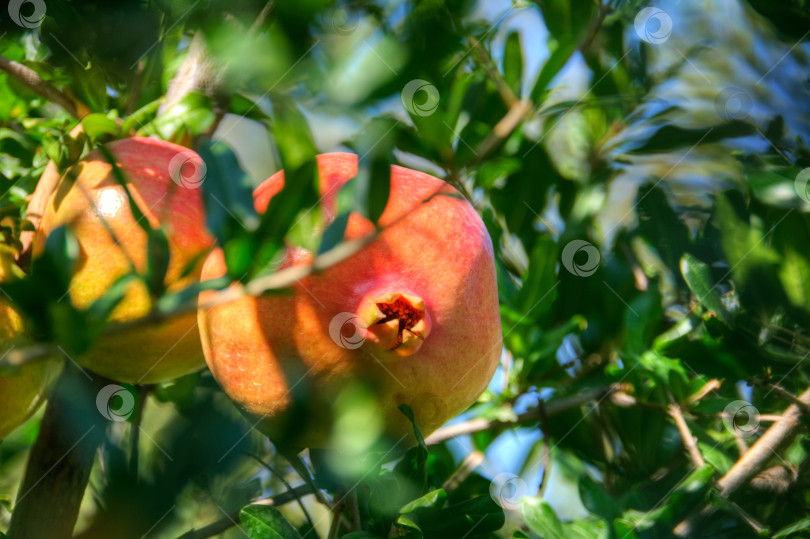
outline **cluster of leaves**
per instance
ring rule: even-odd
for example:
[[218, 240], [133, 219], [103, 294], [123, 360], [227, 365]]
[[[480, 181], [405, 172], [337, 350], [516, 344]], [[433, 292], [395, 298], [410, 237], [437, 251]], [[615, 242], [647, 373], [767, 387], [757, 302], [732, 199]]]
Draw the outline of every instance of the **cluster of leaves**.
[[[357, 509], [348, 537], [489, 537], [666, 537], [677, 524], [709, 504], [718, 510], [701, 523], [703, 535], [737, 537], [765, 531], [782, 536], [810, 527], [795, 516], [807, 513], [808, 438], [803, 432], [772, 462], [790, 477], [777, 485], [755, 480], [730, 502], [715, 495], [714, 481], [731, 469], [752, 437], [723, 412], [743, 398], [761, 414], [779, 414], [809, 384], [806, 366], [810, 320], [810, 212], [794, 190], [794, 178], [810, 164], [805, 131], [791, 132], [778, 115], [763, 118], [716, 116], [681, 122], [683, 103], [655, 109], [657, 90], [681, 78], [691, 59], [663, 69], [654, 60], [660, 51], [633, 32], [639, 1], [546, 1], [512, 7], [512, 17], [479, 13], [469, 0], [443, 2], [269, 3], [248, 1], [134, 2], [50, 2], [41, 28], [31, 33], [4, 21], [0, 53], [33, 69], [86, 107], [81, 134], [70, 133], [77, 122], [6, 74], [0, 74], [0, 173], [2, 181], [3, 242], [14, 245], [25, 224], [26, 201], [49, 159], [63, 171], [88, 151], [107, 141], [138, 133], [194, 146], [206, 163], [205, 193], [208, 226], [224, 249], [229, 277], [216, 287], [273, 273], [286, 239], [325, 253], [339, 244], [351, 210], [377, 220], [387, 198], [387, 165], [398, 160], [432, 168], [471, 200], [484, 219], [495, 246], [505, 350], [497, 381], [465, 418], [489, 421], [464, 444], [419, 445], [396, 458], [384, 450], [355, 457], [362, 465], [310, 452], [315, 482], [332, 493], [332, 506]], [[153, 407], [132, 416], [129, 433], [109, 436], [91, 485], [98, 511], [87, 517], [81, 537], [144, 535], [157, 526], [163, 535], [207, 524], [211, 514], [237, 514], [250, 538], [311, 536], [317, 526], [307, 514], [247, 503], [284, 489], [284, 474], [262, 474], [286, 465], [233, 409], [207, 372], [139, 391]], [[37, 336], [76, 354], [92, 344], [127, 281], [84, 313], [58, 300], [66, 293], [76, 256], [69, 231], [53, 236], [29, 277], [9, 290], [40, 330]], [[286, 187], [263, 216], [255, 214], [250, 193], [253, 183], [225, 143], [208, 139], [226, 112], [258, 122], [270, 135], [273, 165], [286, 168]], [[315, 152], [345, 147], [361, 155], [360, 172], [339, 196], [339, 217], [321, 234], [315, 235]], [[193, 91], [165, 110], [159, 107], [196, 34], [202, 37], [215, 64], [224, 70], [212, 92]], [[479, 452], [493, 460], [524, 455], [515, 472], [540, 490], [519, 504], [503, 503], [507, 494], [492, 491], [491, 474], [462, 472], [464, 457]], [[781, 7], [754, 1], [740, 10], [772, 46], [787, 52], [797, 39], [797, 1]], [[666, 178], [701, 151], [720, 153], [736, 166], [698, 178], [683, 190]], [[185, 306], [200, 287], [166, 295], [159, 275], [130, 275], [147, 281], [163, 316]], [[511, 22], [534, 17], [548, 32], [548, 56], [543, 62], [527, 44], [531, 30]], [[3, 468], [23, 454], [36, 432], [32, 422], [2, 446]], [[581, 95], [563, 93], [572, 64], [593, 82]], [[671, 167], [640, 173], [631, 188], [621, 175], [672, 155], [680, 156]], [[703, 462], [690, 458], [671, 407], [681, 412]], [[126, 447], [144, 428], [159, 447], [139, 455]], [[313, 135], [331, 122], [355, 126], [327, 143]], [[502, 447], [510, 429], [528, 436], [530, 447]], [[562, 404], [596, 389], [599, 397], [569, 407]], [[765, 149], [753, 154], [740, 137], [757, 137]], [[779, 25], [780, 38], [770, 34], [758, 11]], [[617, 220], [614, 191], [627, 207]], [[411, 81], [420, 81], [420, 91], [405, 91]]]

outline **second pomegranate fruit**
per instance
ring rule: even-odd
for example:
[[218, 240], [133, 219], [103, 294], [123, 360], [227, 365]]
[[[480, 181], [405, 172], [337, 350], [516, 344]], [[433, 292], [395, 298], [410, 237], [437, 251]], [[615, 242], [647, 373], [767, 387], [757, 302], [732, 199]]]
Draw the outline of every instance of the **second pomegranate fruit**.
[[[120, 178], [102, 150], [92, 151], [63, 176], [47, 203], [34, 244], [35, 254], [43, 250], [48, 236], [59, 226], [68, 226], [73, 230], [80, 246], [79, 266], [70, 283], [69, 298], [79, 309], [86, 309], [105, 294], [120, 277], [133, 272], [144, 275], [155, 257], [150, 260], [149, 236], [144, 228], [164, 229], [168, 245], [168, 264], [163, 282], [169, 292], [178, 291], [194, 283], [199, 277], [202, 259], [214, 242], [207, 230], [200, 184], [204, 178], [204, 164], [197, 154], [181, 146], [152, 138], [134, 137], [109, 143], [106, 148], [119, 170]], [[190, 314], [101, 337], [87, 353], [75, 359], [84, 366], [102, 375], [122, 382], [153, 383], [177, 377], [204, 367], [194, 315]], [[111, 314], [110, 322], [115, 324], [133, 321], [148, 315], [154, 302], [144, 281], [137, 280], [130, 283], [123, 299]], [[130, 202], [138, 209], [132, 212]]]

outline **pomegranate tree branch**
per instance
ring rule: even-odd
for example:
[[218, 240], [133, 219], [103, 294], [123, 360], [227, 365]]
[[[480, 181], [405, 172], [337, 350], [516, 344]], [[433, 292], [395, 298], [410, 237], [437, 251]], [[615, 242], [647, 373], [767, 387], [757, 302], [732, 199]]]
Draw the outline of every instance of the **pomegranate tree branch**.
[[78, 117], [77, 107], [75, 103], [72, 99], [52, 85], [41, 78], [37, 72], [21, 63], [9, 59], [4, 56], [0, 55], [0, 68], [15, 78], [32, 91], [50, 101], [60, 106], [74, 117]]
[[[726, 474], [718, 480], [717, 486], [720, 498], [729, 499], [739, 490], [764, 469], [768, 461], [795, 438], [801, 426], [802, 408], [810, 404], [810, 387], [798, 397], [798, 401], [804, 405], [791, 404], [787, 407], [780, 418], [749, 448]], [[700, 513], [678, 524], [674, 531], [675, 535], [681, 537], [691, 536], [701, 520], [715, 512], [714, 506], [706, 506]]]
[[472, 165], [479, 163], [517, 128], [528, 116], [532, 112], [533, 108], [531, 101], [527, 99], [523, 99], [514, 101], [506, 114], [494, 127], [484, 140], [479, 145], [475, 151], [475, 156]]
[[7, 537], [11, 539], [68, 539], [72, 537], [80, 506], [94, 461], [96, 449], [104, 438], [104, 419], [94, 405], [99, 388], [110, 381], [66, 365], [48, 401], [38, 436], [29, 456], [24, 476], [13, 511]]
[[531, 422], [541, 420], [543, 412], [547, 418], [556, 415], [573, 408], [578, 407], [593, 400], [601, 401], [614, 394], [623, 390], [624, 386], [617, 384], [605, 387], [590, 389], [577, 394], [561, 398], [552, 402], [544, 403], [543, 410], [539, 408], [534, 408], [518, 415], [514, 420], [507, 420], [476, 418], [440, 429], [425, 439], [427, 445], [434, 445], [462, 435], [474, 433], [492, 429], [508, 428]]

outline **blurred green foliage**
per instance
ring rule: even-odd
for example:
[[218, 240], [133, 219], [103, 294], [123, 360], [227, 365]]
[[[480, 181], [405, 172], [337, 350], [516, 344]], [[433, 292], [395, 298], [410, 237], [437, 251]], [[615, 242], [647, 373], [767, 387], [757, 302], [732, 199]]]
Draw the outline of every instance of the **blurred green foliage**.
[[[80, 122], [3, 71], [0, 75], [0, 240], [17, 247], [29, 198], [49, 159], [63, 171], [100, 143], [135, 134], [157, 136], [194, 147], [208, 165], [204, 189], [209, 227], [224, 250], [230, 279], [246, 281], [274, 271], [285, 241], [313, 237], [315, 218], [305, 218], [317, 198], [313, 157], [317, 153], [346, 148], [361, 155], [361, 172], [338, 198], [341, 215], [316, 243], [322, 253], [338, 245], [349, 210], [377, 218], [387, 199], [387, 164], [394, 161], [434, 173], [454, 185], [480, 212], [495, 246], [505, 344], [502, 365], [484, 397], [459, 420], [486, 420], [486, 427], [455, 440], [393, 452], [372, 444], [350, 458], [310, 452], [307, 463], [338, 508], [351, 501], [343, 537], [666, 537], [683, 520], [708, 505], [716, 509], [695, 535], [717, 537], [808, 534], [808, 437], [805, 429], [768, 463], [774, 473], [749, 483], [729, 502], [716, 494], [715, 483], [807, 384], [810, 322], [809, 90], [808, 5], [804, 0], [660, 3], [658, 13], [632, 0], [442, 1], [153, 1], [47, 0], [42, 20], [0, 18], [0, 54], [32, 69], [83, 107], [82, 134], [69, 133]], [[110, 424], [77, 526], [77, 537], [172, 537], [219, 520], [224, 537], [295, 538], [327, 533], [329, 514], [313, 497], [278, 508], [250, 503], [285, 491], [302, 481], [203, 372], [151, 388], [138, 388], [138, 414]], [[35, 337], [77, 355], [90, 345], [123, 292], [124, 280], [86, 312], [61, 301], [76, 262], [75, 240], [65, 229], [52, 237], [26, 279], [3, 288], [28, 317]], [[36, 417], [0, 445], [0, 529], [8, 520], [25, 457], [36, 436]], [[169, 106], [161, 106], [196, 36], [203, 41], [214, 77]], [[170, 295], [162, 289], [161, 234], [154, 232], [151, 275], [128, 275], [148, 281], [163, 315], [189, 304], [203, 286], [222, 288], [228, 279]], [[257, 155], [271, 170], [286, 168], [287, 186], [261, 218], [254, 211], [250, 191], [262, 179], [248, 172]], [[703, 462], [691, 458], [669, 408], [677, 404]], [[728, 408], [742, 400], [757, 416], [728, 417]], [[347, 417], [363, 405], [362, 394], [341, 399]], [[238, 134], [248, 122], [266, 138]]]

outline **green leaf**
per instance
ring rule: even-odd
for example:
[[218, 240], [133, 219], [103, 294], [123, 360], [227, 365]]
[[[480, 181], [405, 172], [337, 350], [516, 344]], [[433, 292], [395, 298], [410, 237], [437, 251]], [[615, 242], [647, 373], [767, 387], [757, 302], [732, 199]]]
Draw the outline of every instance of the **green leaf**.
[[778, 269], [778, 275], [787, 297], [793, 305], [810, 313], [810, 260], [807, 247], [810, 243], [810, 236], [808, 229], [807, 217], [797, 212], [792, 212], [784, 217], [779, 226], [774, 229], [774, 246], [783, 257]]
[[209, 229], [223, 245], [234, 234], [233, 230], [249, 232], [256, 230], [259, 224], [259, 218], [254, 208], [252, 192], [252, 183], [248, 175], [243, 171], [233, 150], [224, 142], [207, 138], [201, 138], [197, 152], [205, 165], [205, 174], [201, 179], [206, 211], [206, 221]]
[[443, 507], [447, 500], [447, 492], [443, 489], [437, 489], [426, 494], [408, 503], [400, 509], [400, 514], [414, 513], [417, 519], [428, 519], [438, 514]]
[[314, 144], [311, 131], [305, 117], [294, 102], [286, 98], [278, 97], [273, 101], [273, 132], [277, 146], [279, 150], [286, 174], [301, 167], [306, 163], [312, 160], [318, 152]]
[[611, 521], [621, 516], [621, 509], [617, 503], [604, 489], [601, 485], [597, 483], [587, 475], [583, 475], [580, 479], [579, 484], [579, 494], [583, 504], [589, 511], [609, 521]]
[[285, 519], [277, 508], [265, 505], [248, 505], [241, 510], [239, 517], [245, 531], [248, 535], [250, 539], [301, 539], [300, 535], [290, 523]]
[[694, 508], [698, 504], [703, 502], [706, 493], [711, 486], [710, 483], [715, 474], [715, 468], [710, 464], [704, 464], [704, 465], [690, 473], [667, 498], [667, 505], [673, 514], [684, 515]]
[[390, 191], [390, 160], [387, 155], [374, 154], [373, 158], [369, 164], [366, 160], [360, 159], [357, 190], [358, 200], [362, 200], [361, 207], [361, 213], [374, 223], [378, 222], [387, 204]]
[[664, 125], [637, 147], [630, 149], [628, 153], [650, 153], [670, 151], [680, 148], [694, 146], [698, 144], [704, 145], [730, 138], [744, 137], [756, 133], [756, 127], [748, 122], [737, 120], [732, 120], [714, 127], [684, 128], [671, 124]]
[[107, 319], [116, 307], [124, 298], [129, 288], [131, 283], [138, 278], [135, 274], [130, 273], [124, 275], [115, 281], [105, 292], [99, 299], [95, 300], [87, 310], [90, 320], [98, 324], [103, 324]]
[[375, 223], [379, 220], [387, 204], [390, 188], [391, 165], [393, 158], [394, 139], [398, 123], [386, 118], [374, 120], [368, 124], [362, 134], [353, 143], [354, 149], [359, 154], [358, 174], [353, 180], [353, 189], [355, 200], [354, 209]]
[[231, 98], [229, 105], [229, 111], [234, 114], [259, 121], [266, 122], [270, 120], [269, 116], [265, 113], [259, 107], [254, 101], [239, 93], [235, 93]]
[[619, 538], [626, 539], [638, 539], [638, 535], [635, 533], [636, 529], [632, 522], [623, 518], [613, 520], [613, 528], [614, 532]]
[[424, 536], [417, 520], [410, 515], [400, 515], [397, 519], [396, 524], [401, 528], [407, 528], [407, 533], [409, 532], [414, 534], [416, 538], [421, 538]]
[[415, 419], [412, 409], [406, 404], [401, 404], [398, 408], [409, 420], [413, 426], [414, 435], [417, 441], [417, 446], [411, 449], [402, 460], [400, 464], [400, 468], [406, 466], [410, 468], [408, 475], [418, 486], [420, 493], [424, 492], [427, 484], [427, 468], [426, 464], [429, 453], [423, 437]]
[[681, 272], [685, 281], [697, 300], [708, 310], [713, 313], [726, 323], [730, 322], [731, 318], [730, 314], [715, 290], [716, 285], [711, 278], [709, 267], [691, 254], [687, 253], [682, 256], [680, 264]]
[[130, 131], [140, 128], [143, 124], [147, 123], [147, 120], [155, 115], [163, 101], [162, 99], [156, 99], [135, 111], [124, 119], [120, 132], [124, 134], [129, 134]]
[[217, 279], [210, 279], [195, 283], [179, 291], [165, 294], [158, 299], [156, 307], [157, 311], [162, 314], [167, 314], [173, 312], [181, 306], [195, 302], [201, 291], [206, 290], [220, 290], [228, 287], [231, 283], [231, 278], [227, 276], [223, 276]]
[[535, 103], [541, 103], [544, 101], [545, 93], [552, 80], [568, 61], [576, 49], [576, 43], [572, 41], [560, 43], [543, 66], [531, 94], [531, 100]]
[[512, 31], [507, 37], [504, 51], [503, 62], [503, 67], [504, 79], [515, 94], [520, 97], [522, 86], [523, 56], [519, 32]]
[[463, 537], [473, 531], [477, 534], [483, 534], [501, 529], [505, 521], [505, 516], [502, 508], [494, 502], [491, 495], [487, 494], [474, 497], [459, 503], [448, 505], [434, 518], [427, 522], [420, 522], [420, 526], [426, 535], [438, 537]]
[[207, 95], [199, 92], [190, 92], [177, 103], [157, 116], [153, 122], [140, 130], [146, 134], [153, 131], [165, 140], [171, 140], [182, 131], [187, 130], [193, 135], [199, 135], [205, 133], [211, 126], [216, 119], [216, 115], [213, 110], [213, 103]]
[[106, 135], [116, 135], [118, 132], [118, 127], [115, 121], [109, 118], [106, 114], [98, 113], [92, 113], [82, 118], [81, 123], [86, 134], [91, 137], [96, 138]]
[[546, 539], [568, 539], [563, 530], [562, 524], [553, 509], [546, 503], [539, 498], [534, 498], [526, 497], [522, 503], [521, 507], [521, 511], [526, 523], [531, 531]]
[[[272, 198], [265, 212], [261, 217], [261, 221], [255, 234], [263, 260], [267, 262], [277, 250], [282, 248], [284, 238], [290, 231], [302, 211], [309, 213], [313, 212], [318, 199], [315, 188], [317, 176], [317, 168], [314, 156], [296, 169], [285, 168], [285, 179], [284, 188]], [[265, 264], [254, 266], [254, 271], [261, 269]]]
[[810, 530], [810, 517], [805, 517], [783, 528], [778, 531], [773, 535], [773, 539], [779, 539], [792, 536], [797, 533], [803, 531]]
[[710, 444], [699, 441], [697, 445], [699, 451], [707, 463], [711, 465], [721, 474], [727, 473], [735, 463], [735, 461], [725, 454], [715, 442]]
[[761, 222], [756, 221], [751, 224], [739, 216], [731, 200], [734, 193], [717, 195], [715, 214], [716, 224], [722, 231], [720, 242], [733, 276], [736, 280], [735, 284], [741, 293], [751, 298], [757, 297], [760, 303], [767, 303], [773, 299], [772, 289], [780, 290], [781, 286], [777, 277], [777, 268], [781, 258], [769, 244]]
[[165, 278], [170, 262], [170, 250], [167, 235], [163, 229], [155, 229], [150, 227], [148, 234], [147, 245], [148, 259], [146, 279], [151, 296], [159, 297], [165, 290]]
[[238, 235], [237, 237], [227, 240], [223, 246], [223, 252], [229, 277], [234, 280], [240, 280], [248, 273], [254, 261], [253, 253], [256, 249], [255, 241], [253, 237], [246, 235]]
[[662, 260], [673, 273], [678, 272], [678, 261], [689, 245], [689, 232], [683, 221], [669, 204], [664, 190], [654, 185], [647, 184], [639, 188], [636, 200], [639, 224], [639, 231], [658, 252]]
[[351, 213], [342, 213], [335, 218], [335, 219], [326, 229], [322, 236], [320, 245], [318, 249], [318, 254], [325, 253], [343, 241], [346, 228]]
[[[25, 278], [2, 283], [2, 294], [9, 298], [30, 323], [29, 329], [38, 340], [52, 340], [63, 334], [72, 339], [79, 350], [83, 345], [84, 324], [78, 322], [74, 328], [74, 322], [83, 318], [70, 301], [63, 301], [69, 292], [70, 282], [80, 254], [80, 246], [75, 236], [69, 228], [62, 226], [53, 230], [47, 238], [43, 252], [33, 260], [31, 274]], [[59, 320], [65, 320], [65, 327], [58, 326]]]
[[548, 236], [541, 236], [531, 254], [527, 271], [522, 276], [523, 285], [517, 294], [514, 303], [515, 309], [530, 320], [536, 320], [551, 309], [557, 296], [557, 284], [558, 244]]
[[397, 407], [409, 420], [412, 423], [413, 427], [414, 434], [420, 448], [421, 448], [426, 452], [428, 451], [419, 427], [416, 422], [414, 414], [412, 410], [408, 404], [402, 404]]

